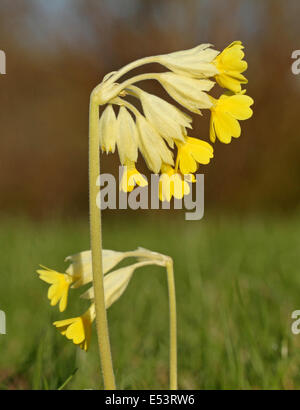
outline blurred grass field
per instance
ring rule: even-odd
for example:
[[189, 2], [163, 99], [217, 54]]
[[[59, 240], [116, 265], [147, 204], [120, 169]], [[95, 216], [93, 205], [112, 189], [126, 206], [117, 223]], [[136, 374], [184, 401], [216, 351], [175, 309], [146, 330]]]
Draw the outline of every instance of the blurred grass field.
[[[189, 222], [170, 216], [166, 219], [149, 217], [130, 218], [116, 216], [104, 218], [104, 248], [120, 250], [134, 249], [139, 245], [174, 257], [177, 292], [179, 352], [179, 388], [186, 389], [300, 389], [300, 337], [291, 333], [291, 312], [300, 308], [300, 275], [298, 270], [300, 242], [300, 217], [278, 218], [250, 217], [246, 219], [206, 216], [203, 221]], [[1, 263], [0, 309], [5, 311], [7, 320], [7, 335], [0, 335], [0, 389], [94, 389], [99, 387], [99, 363], [94, 330], [90, 352], [85, 353], [61, 336], [51, 324], [54, 320], [70, 317], [85, 310], [88, 303], [73, 296], [66, 312], [60, 314], [57, 307], [51, 308], [47, 299], [47, 285], [39, 280], [35, 272], [39, 263], [63, 271], [65, 256], [89, 248], [88, 221], [79, 219], [64, 221], [60, 219], [44, 222], [32, 222], [22, 218], [2, 220], [0, 229]], [[122, 389], [152, 389], [168, 388], [168, 311], [166, 277], [163, 268], [147, 267], [136, 271], [127, 291], [117, 303], [111, 307], [108, 313], [114, 363], [118, 387]]]

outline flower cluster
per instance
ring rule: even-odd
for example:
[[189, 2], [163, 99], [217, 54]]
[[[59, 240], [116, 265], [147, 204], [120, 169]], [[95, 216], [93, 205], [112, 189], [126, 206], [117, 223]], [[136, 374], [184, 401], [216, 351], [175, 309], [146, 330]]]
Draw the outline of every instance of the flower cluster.
[[[104, 285], [105, 305], [107, 310], [124, 293], [130, 281], [135, 270], [140, 267], [148, 265], [154, 265], [165, 266], [170, 259], [170, 257], [141, 248], [128, 252], [118, 252], [111, 250], [102, 250], [103, 263]], [[90, 249], [66, 258], [65, 261], [70, 263], [64, 274], [42, 266], [42, 269], [37, 270], [40, 279], [51, 285], [48, 290], [48, 296], [51, 306], [59, 305], [60, 313], [66, 310], [68, 302], [68, 296], [70, 288], [75, 289], [93, 282], [92, 265], [92, 255]], [[91, 287], [79, 297], [90, 300], [90, 306], [87, 311], [80, 316], [54, 322], [54, 326], [59, 330], [61, 334], [87, 352], [90, 343], [92, 324], [95, 319], [94, 289], [92, 285]], [[127, 266], [117, 269], [115, 269], [118, 264], [126, 258], [133, 258], [137, 258], [136, 262]]]
[[[147, 181], [136, 168], [139, 151], [142, 155], [150, 171], [161, 174], [159, 195], [161, 200], [170, 201], [171, 197], [181, 198], [190, 192], [189, 182], [195, 181], [194, 174], [200, 165], [208, 164], [213, 157], [213, 147], [208, 142], [188, 136], [188, 130], [192, 128], [192, 118], [174, 105], [137, 87], [135, 83], [145, 80], [157, 80], [169, 95], [180, 105], [189, 111], [198, 114], [204, 109], [210, 110], [210, 140], [213, 144], [217, 139], [225, 144], [230, 143], [232, 138], [238, 138], [241, 133], [239, 121], [248, 119], [253, 115], [250, 107], [253, 103], [253, 99], [245, 94], [241, 86], [248, 82], [242, 73], [247, 69], [247, 64], [244, 60], [243, 44], [236, 40], [220, 53], [212, 48], [210, 44], [203, 44], [191, 49], [142, 59], [106, 76], [103, 81], [94, 91], [94, 97], [100, 105], [107, 104], [99, 120], [99, 140], [102, 152], [113, 153], [117, 147], [121, 164], [128, 168], [119, 186], [123, 191], [131, 192], [136, 185], [143, 186], [147, 185]], [[159, 63], [167, 68], [168, 72], [141, 74], [120, 83], [116, 82], [123, 74], [140, 65], [153, 62]], [[208, 94], [216, 83], [227, 90], [217, 99]], [[134, 97], [139, 100], [143, 114], [127, 100], [126, 96]], [[113, 106], [119, 106], [117, 114]]]

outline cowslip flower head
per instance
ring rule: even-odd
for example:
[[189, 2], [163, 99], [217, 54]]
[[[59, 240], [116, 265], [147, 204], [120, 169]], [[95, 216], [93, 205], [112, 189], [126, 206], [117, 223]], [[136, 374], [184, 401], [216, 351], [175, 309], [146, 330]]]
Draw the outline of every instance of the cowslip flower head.
[[[131, 63], [117, 71], [108, 74], [92, 93], [95, 102], [100, 105], [109, 105], [104, 111], [99, 124], [101, 149], [107, 153], [114, 152], [117, 145], [121, 164], [128, 165], [130, 173], [121, 180], [120, 189], [130, 193], [135, 186], [142, 186], [146, 183], [136, 168], [138, 150], [142, 155], [150, 172], [165, 174], [163, 179], [175, 169], [176, 178], [181, 174], [197, 172], [199, 165], [207, 165], [213, 157], [212, 148], [203, 141], [189, 139], [187, 130], [192, 128], [192, 118], [183, 109], [202, 115], [201, 110], [211, 110], [210, 139], [214, 143], [217, 137], [222, 142], [229, 143], [233, 137], [237, 138], [241, 132], [238, 120], [249, 119], [253, 112], [249, 107], [253, 102], [252, 98], [243, 95], [242, 85], [248, 82], [242, 73], [248, 68], [244, 59], [243, 44], [239, 41], [234, 41], [221, 52], [212, 48], [211, 44], [202, 44], [191, 49], [144, 58]], [[156, 80], [174, 101], [170, 102], [143, 90], [134, 84], [147, 80]], [[119, 79], [135, 68], [147, 63], [159, 63], [169, 71], [139, 74], [123, 81]], [[222, 87], [238, 95], [235, 97], [228, 93], [217, 100], [209, 95], [216, 83]], [[127, 100], [128, 96], [136, 98], [139, 103], [137, 107]], [[169, 167], [167, 172], [162, 171], [164, 165]], [[191, 192], [186, 187], [183, 192]], [[176, 103], [182, 106], [182, 109], [177, 107]], [[173, 160], [176, 156], [175, 167]], [[229, 97], [233, 99], [225, 101]]]
[[232, 137], [237, 139], [241, 134], [241, 128], [238, 120], [244, 120], [248, 119], [252, 116], [253, 112], [250, 107], [254, 102], [252, 98], [243, 94], [229, 95], [231, 94], [224, 94], [217, 100], [213, 99], [213, 107], [211, 108], [210, 131], [210, 140], [214, 143], [217, 137], [222, 142], [227, 144], [231, 142]]
[[124, 192], [132, 192], [132, 191], [136, 185], [141, 186], [139, 187], [144, 187], [148, 185], [148, 183], [146, 179], [136, 168], [134, 163], [128, 161], [125, 165], [122, 176], [120, 184], [120, 189]]
[[184, 144], [179, 144], [178, 147], [177, 163], [182, 174], [186, 174], [195, 173], [198, 168], [198, 164], [207, 165], [213, 157], [213, 148], [210, 144], [205, 141], [197, 139], [198, 138], [187, 137]]
[[214, 62], [219, 73], [215, 77], [218, 84], [222, 87], [232, 91], [232, 92], [237, 93], [241, 92], [241, 84], [247, 84], [248, 80], [242, 74], [248, 68], [247, 62], [243, 60], [244, 56], [243, 48], [244, 49], [241, 41], [234, 41], [217, 56]]
[[[103, 265], [105, 305], [107, 309], [120, 298], [125, 291], [136, 269], [148, 265], [166, 266], [169, 257], [141, 248], [132, 251], [124, 252], [119, 252], [111, 250], [103, 250]], [[60, 301], [60, 312], [64, 311], [67, 307], [68, 293], [69, 289], [78, 288], [93, 281], [92, 262], [92, 255], [90, 249], [68, 257], [65, 260], [71, 263], [63, 274], [47, 268], [38, 271], [41, 280], [51, 284], [50, 290], [51, 302], [52, 306]], [[64, 336], [82, 349], [87, 351], [91, 340], [92, 324], [95, 318], [94, 291], [93, 286], [79, 297], [90, 300], [91, 304], [88, 310], [80, 316], [56, 321], [53, 324], [59, 331]], [[138, 261], [122, 268], [114, 269], [123, 259], [135, 257]]]

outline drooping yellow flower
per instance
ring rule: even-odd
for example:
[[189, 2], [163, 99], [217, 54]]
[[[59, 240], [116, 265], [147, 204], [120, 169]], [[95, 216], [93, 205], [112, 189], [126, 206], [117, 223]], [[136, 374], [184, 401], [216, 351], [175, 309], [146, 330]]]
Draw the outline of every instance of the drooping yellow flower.
[[[92, 262], [91, 251], [84, 251], [72, 256], [67, 257], [65, 260], [71, 262], [65, 273], [60, 273], [52, 269], [44, 267], [41, 269], [37, 270], [40, 279], [51, 285], [48, 290], [48, 297], [51, 303], [51, 306], [55, 306], [59, 301], [59, 309], [62, 313], [66, 309], [68, 300], [68, 294], [70, 287], [74, 288], [78, 288], [91, 282], [92, 282]], [[105, 274], [115, 266], [123, 259], [127, 256], [127, 253], [108, 250], [103, 250], [102, 254], [103, 258], [103, 273]]]
[[208, 164], [213, 156], [213, 147], [208, 143], [197, 138], [187, 137], [186, 142], [178, 145], [178, 152], [176, 164], [178, 164], [180, 170], [182, 174], [188, 174], [197, 172], [198, 164]]
[[[165, 266], [166, 260], [166, 256], [141, 248], [132, 251], [124, 252], [119, 252], [111, 250], [103, 250], [103, 263], [104, 287], [105, 305], [107, 309], [120, 298], [125, 291], [132, 277], [135, 270], [143, 266], [150, 265], [154, 265]], [[64, 275], [47, 268], [38, 271], [41, 279], [51, 284], [49, 291], [51, 298], [51, 304], [54, 305], [60, 300], [60, 311], [66, 310], [68, 291], [71, 283], [74, 289], [92, 282], [92, 255], [90, 250], [79, 253], [66, 258], [66, 260], [71, 262]], [[62, 320], [54, 322], [61, 334], [72, 340], [74, 344], [79, 345], [83, 350], [87, 351], [89, 346], [91, 335], [91, 325], [95, 318], [94, 293], [93, 285], [80, 297], [91, 301], [91, 306], [83, 315], [69, 319]], [[138, 262], [118, 269], [111, 270], [124, 259], [130, 257], [138, 258]]]
[[52, 324], [60, 331], [60, 333], [68, 339], [73, 341], [74, 345], [79, 345], [81, 349], [87, 351], [89, 347], [91, 338], [92, 324], [95, 318], [95, 307], [94, 302], [87, 311], [81, 316], [69, 319], [57, 321]]
[[241, 74], [247, 69], [247, 62], [243, 60], [244, 55], [243, 48], [244, 48], [241, 41], [234, 41], [217, 56], [214, 61], [217, 68], [219, 72], [215, 77], [217, 82], [221, 87], [226, 88], [230, 90], [235, 93], [241, 92], [241, 84], [245, 84], [249, 81]]
[[[139, 150], [143, 156], [149, 170], [157, 174], [161, 173], [164, 164], [170, 166], [162, 179], [167, 181], [167, 176], [174, 165], [173, 157], [175, 145], [179, 149], [174, 173], [180, 172], [174, 177], [179, 180], [180, 174], [191, 174], [195, 172], [199, 164], [208, 164], [213, 156], [212, 148], [204, 142], [191, 139], [187, 136], [187, 129], [191, 127], [192, 119], [173, 104], [136, 86], [136, 83], [147, 80], [157, 80], [173, 100], [193, 113], [200, 114], [202, 109], [211, 109], [210, 138], [213, 143], [217, 136], [222, 142], [229, 143], [232, 137], [238, 138], [241, 132], [238, 120], [250, 118], [252, 111], [249, 106], [254, 102], [249, 96], [243, 96], [241, 85], [246, 84], [247, 80], [242, 73], [247, 69], [247, 63], [244, 59], [244, 48], [241, 41], [234, 41], [221, 52], [213, 49], [211, 44], [201, 44], [193, 48], [162, 55], [143, 58], [107, 75], [94, 91], [95, 101], [101, 105], [108, 104], [109, 108], [104, 111], [100, 132], [105, 134], [100, 138], [102, 149], [113, 152], [115, 140], [117, 145], [121, 164], [133, 164], [120, 183], [120, 189], [130, 193], [135, 185], [144, 186], [146, 183], [135, 167]], [[123, 76], [134, 68], [147, 63], [159, 63], [170, 71], [144, 73], [119, 81]], [[217, 101], [208, 94], [217, 82], [222, 87], [239, 96], [225, 103], [225, 98], [234, 97], [227, 93]], [[139, 101], [139, 107], [135, 107], [126, 97], [136, 97]], [[119, 113], [116, 119], [112, 105], [120, 106]]]
[[246, 95], [240, 94], [233, 95], [227, 94], [223, 94], [218, 100], [211, 98], [215, 105], [211, 108], [210, 131], [210, 140], [214, 143], [217, 137], [222, 142], [227, 144], [231, 142], [232, 137], [237, 138], [241, 135], [241, 128], [238, 120], [244, 120], [248, 119], [252, 116], [253, 112], [250, 107], [254, 102], [252, 98]]
[[189, 179], [192, 183], [192, 178], [185, 178], [181, 173], [175, 171], [175, 169], [170, 166], [164, 163], [161, 170], [161, 174], [159, 182], [159, 197], [161, 201], [165, 201], [170, 202], [173, 196], [177, 199], [182, 199], [184, 195], [188, 195], [190, 192], [190, 188], [189, 184], [186, 179]]
[[68, 273], [63, 274], [45, 267], [44, 269], [37, 270], [37, 272], [40, 276], [40, 279], [51, 285], [48, 290], [48, 298], [51, 302], [51, 306], [55, 306], [59, 301], [59, 309], [61, 313], [66, 309], [68, 298], [69, 287], [73, 282], [75, 278], [67, 274]]
[[134, 188], [137, 185], [141, 187], [144, 187], [148, 185], [148, 183], [146, 179], [136, 168], [134, 162], [128, 162], [130, 161], [126, 162], [124, 170], [120, 184], [120, 187], [123, 192], [131, 192]]

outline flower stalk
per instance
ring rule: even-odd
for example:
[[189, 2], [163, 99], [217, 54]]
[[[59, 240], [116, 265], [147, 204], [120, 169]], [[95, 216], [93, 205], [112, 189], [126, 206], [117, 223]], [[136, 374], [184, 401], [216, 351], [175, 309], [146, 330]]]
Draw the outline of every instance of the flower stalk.
[[99, 132], [99, 106], [94, 92], [92, 92], [90, 100], [89, 127], [89, 193], [90, 215], [90, 237], [92, 257], [93, 278], [94, 288], [94, 295], [96, 319], [96, 324], [98, 340], [98, 345], [105, 389], [110, 390], [116, 389], [113, 368], [108, 328], [106, 309], [105, 304], [102, 259], [102, 238], [101, 215], [101, 210], [97, 207], [96, 198], [101, 188], [96, 184], [100, 171], [100, 157]]
[[175, 281], [174, 276], [173, 261], [170, 257], [166, 263], [167, 277], [168, 284], [169, 302], [170, 328], [170, 390], [177, 390], [177, 344], [177, 327], [176, 304]]

